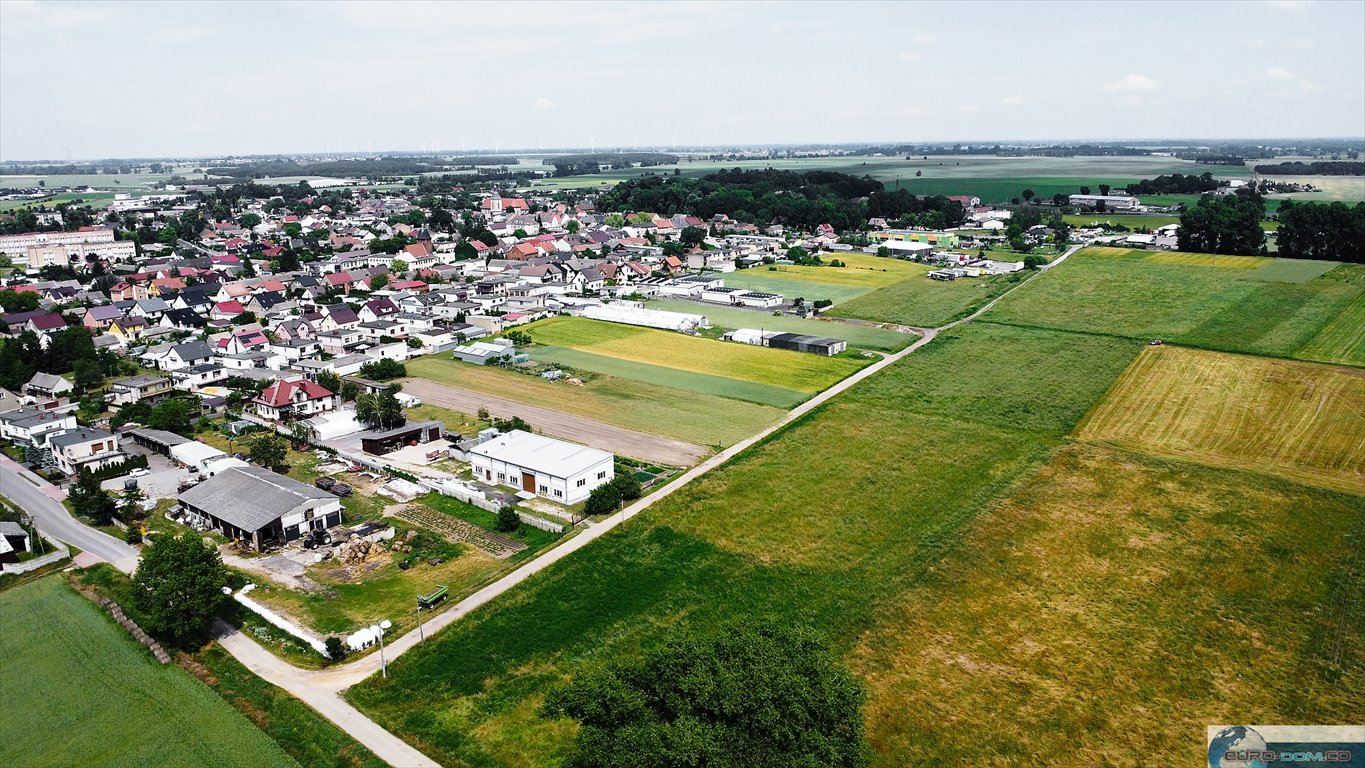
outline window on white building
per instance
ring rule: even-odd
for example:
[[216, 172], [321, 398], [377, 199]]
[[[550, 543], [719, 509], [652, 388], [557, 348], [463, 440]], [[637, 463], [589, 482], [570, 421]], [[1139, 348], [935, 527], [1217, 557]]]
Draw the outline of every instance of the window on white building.
[[597, 473], [597, 479], [602, 480], [600, 479], [605, 479], [607, 473], [604, 471]]
[[579, 479], [577, 482], [577, 487], [584, 487], [586, 484], [586, 479]]
[[548, 487], [545, 485], [540, 485], [539, 488], [539, 493], [543, 494], [548, 492]]
[[561, 491], [559, 490], [555, 490], [554, 492], [554, 496], [558, 497], [562, 497], [563, 495]]

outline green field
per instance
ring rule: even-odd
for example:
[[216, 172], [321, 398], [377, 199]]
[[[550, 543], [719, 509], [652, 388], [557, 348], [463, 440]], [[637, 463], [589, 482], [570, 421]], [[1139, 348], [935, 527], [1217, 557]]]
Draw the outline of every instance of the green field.
[[892, 352], [902, 349], [919, 338], [915, 335], [868, 325], [801, 318], [790, 315], [773, 316], [770, 312], [719, 305], [671, 300], [655, 300], [648, 303], [650, 309], [705, 315], [711, 324], [725, 329], [754, 328], [844, 339], [850, 347]]
[[581, 386], [550, 382], [536, 376], [458, 362], [443, 354], [423, 357], [405, 362], [409, 375], [448, 385], [490, 394], [586, 417], [629, 429], [671, 437], [705, 446], [727, 446], [754, 434], [782, 417], [784, 410], [727, 398], [688, 393], [660, 385], [607, 376], [597, 377]]
[[54, 209], [60, 204], [77, 202], [99, 209], [109, 204], [114, 198], [114, 193], [74, 193], [57, 195], [41, 200], [0, 200], [0, 212], [5, 212], [23, 209], [44, 207], [48, 209]]
[[0, 189], [12, 188], [16, 189], [37, 187], [39, 181], [44, 181], [47, 188], [91, 186], [93, 188], [108, 191], [120, 191], [149, 189], [154, 184], [168, 180], [172, 174], [94, 174], [92, 175], [60, 175], [34, 176], [0, 175]]
[[1006, 298], [987, 315], [988, 320], [1012, 324], [1066, 329], [1139, 338], [1156, 338], [1227, 351], [1292, 356], [1342, 313], [1365, 289], [1359, 277], [1365, 268], [1351, 265], [1341, 266], [1306, 282], [1294, 282], [1318, 266], [1274, 266], [1274, 260], [1251, 257], [1220, 257], [1169, 252], [1126, 251], [1119, 249], [1086, 249]]
[[1365, 495], [1365, 371], [1293, 361], [1242, 356], [1178, 347], [1148, 347], [1078, 431], [1080, 438], [1226, 467], [1253, 469]]
[[[854, 300], [834, 307], [828, 312], [831, 316], [879, 322], [888, 322], [918, 327], [937, 327], [965, 316], [1015, 285], [1015, 280], [1027, 277], [1023, 272], [1019, 278], [1012, 275], [940, 281], [930, 279], [922, 274], [874, 291]], [[922, 267], [923, 273], [928, 273], [929, 267]]]
[[0, 736], [6, 743], [5, 763], [33, 767], [185, 765], [258, 767], [299, 765], [245, 717], [176, 665], [162, 665], [96, 606], [78, 595], [58, 577], [49, 577], [0, 593], [0, 681]]
[[[655, 368], [670, 369], [813, 394], [829, 387], [861, 368], [867, 361], [818, 355], [721, 341], [661, 330], [560, 315], [521, 327], [538, 344], [567, 348]], [[670, 386], [665, 369], [661, 385]]]

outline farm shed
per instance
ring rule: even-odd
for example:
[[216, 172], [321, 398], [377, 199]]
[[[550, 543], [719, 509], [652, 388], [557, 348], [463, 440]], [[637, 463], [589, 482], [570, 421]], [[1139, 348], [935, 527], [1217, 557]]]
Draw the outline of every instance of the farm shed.
[[224, 451], [197, 441], [187, 441], [170, 448], [170, 457], [178, 463], [201, 472], [205, 471], [206, 464], [226, 455]]
[[845, 340], [826, 337], [820, 337], [790, 333], [778, 333], [767, 336], [766, 345], [773, 348], [790, 350], [828, 356], [833, 356], [843, 352], [848, 348]]
[[362, 451], [375, 455], [381, 455], [411, 444], [419, 444], [441, 439], [445, 429], [443, 421], [427, 421], [406, 424], [396, 428], [361, 436]]
[[614, 456], [608, 452], [519, 430], [512, 430], [474, 447], [468, 452], [476, 480], [512, 487], [565, 504], [574, 504], [585, 500], [592, 490], [614, 478]]
[[136, 444], [167, 457], [172, 456], [172, 449], [191, 441], [184, 437], [168, 431], [146, 428], [138, 428], [126, 433]]
[[750, 291], [741, 293], [734, 297], [734, 303], [740, 306], [763, 308], [772, 308], [780, 306], [785, 300], [783, 295], [764, 292]]
[[219, 473], [179, 495], [178, 500], [189, 511], [208, 521], [212, 527], [231, 539], [249, 541], [258, 552], [270, 544], [279, 544], [299, 538], [309, 531], [326, 529], [340, 524], [342, 507], [339, 498], [327, 492], [259, 467], [233, 467]]

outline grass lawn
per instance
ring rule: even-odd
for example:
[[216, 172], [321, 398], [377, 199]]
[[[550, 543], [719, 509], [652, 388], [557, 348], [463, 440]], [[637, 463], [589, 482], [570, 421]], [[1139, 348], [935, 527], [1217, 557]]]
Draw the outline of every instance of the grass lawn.
[[1121, 216], [1110, 214], [1067, 214], [1062, 217], [1066, 223], [1076, 227], [1086, 228], [1098, 226], [1102, 223], [1107, 223], [1112, 226], [1121, 224], [1136, 232], [1143, 232], [1148, 231], [1171, 224], [1179, 224], [1179, 216], [1173, 215], [1127, 215]]
[[97, 193], [64, 193], [40, 200], [0, 200], [0, 212], [6, 212], [30, 208], [45, 207], [50, 210], [55, 210], [56, 206], [66, 203], [76, 203], [88, 205], [94, 208], [102, 208], [113, 201], [115, 194], [111, 192], [107, 193]]
[[[466, 765], [556, 765], [574, 732], [571, 723], [541, 720], [534, 714], [546, 690], [571, 675], [654, 641], [660, 630], [681, 622], [704, 625], [743, 616], [766, 615], [819, 628], [847, 651], [873, 623], [877, 605], [907, 591], [957, 538], [960, 528], [1020, 476], [1038, 464], [1127, 364], [1137, 345], [1126, 340], [1073, 338], [1072, 334], [974, 326], [930, 346], [818, 408], [769, 440], [683, 489], [600, 541], [529, 581], [526, 587], [472, 615], [392, 666], [388, 681], [370, 679], [349, 694], [367, 712], [442, 762]], [[956, 419], [953, 384], [971, 380], [974, 392], [1053, 394], [1054, 400], [1020, 420], [1025, 430], [1011, 428], [1012, 413], [984, 408]], [[1017, 354], [1001, 366], [998, 358], [967, 366], [976, 356], [1001, 347]], [[838, 458], [825, 460], [821, 446], [839, 446]]]
[[537, 343], [569, 348], [626, 361], [760, 384], [814, 394], [849, 376], [864, 365], [865, 361], [846, 358], [829, 357], [696, 337], [673, 332], [581, 318], [560, 316], [529, 324], [522, 329]]
[[1259, 358], [1167, 346], [1146, 348], [1078, 432], [1078, 437], [1225, 467], [1249, 468], [1365, 495], [1365, 371], [1285, 360]]
[[920, 338], [916, 335], [865, 325], [813, 319], [804, 319], [791, 315], [773, 316], [770, 312], [711, 304], [671, 300], [655, 300], [648, 303], [650, 309], [705, 315], [713, 326], [731, 330], [742, 328], [755, 328], [845, 339], [850, 347], [890, 352], [898, 351]]
[[[1106, 249], [1085, 249], [1009, 296], [990, 312], [986, 319], [1003, 323], [1067, 329], [1140, 338], [1159, 338], [1212, 349], [1284, 356], [1293, 355], [1365, 291], [1365, 283], [1355, 278], [1365, 269], [1352, 265], [1342, 266], [1307, 282], [1266, 281], [1261, 270], [1275, 260], [1253, 257], [1222, 257], [1172, 252], [1151, 252]], [[1296, 267], [1282, 268], [1292, 273], [1304, 268]]]
[[550, 382], [538, 377], [495, 368], [461, 363], [443, 355], [432, 355], [405, 362], [409, 375], [456, 387], [482, 392], [590, 418], [629, 429], [671, 437], [701, 445], [730, 445], [759, 431], [783, 416], [783, 410], [726, 398], [688, 393], [655, 384], [602, 376], [579, 386]]
[[[937, 327], [967, 315], [1013, 286], [1014, 275], [961, 279], [953, 281], [935, 281], [921, 274], [875, 291], [857, 299], [832, 308], [828, 313], [832, 316], [882, 322], [890, 322], [919, 327]], [[924, 273], [929, 272], [929, 267], [922, 267]]]
[[1211, 723], [1254, 722], [1359, 723], [1359, 691], [1365, 688], [1365, 563], [1359, 541], [1365, 530], [1362, 499], [1298, 485], [1267, 476], [1208, 468], [1098, 447], [1074, 446], [1065, 449], [974, 524], [965, 539], [916, 585], [880, 609], [878, 627], [861, 638], [851, 664], [872, 690], [867, 722], [879, 765], [1047, 765], [1067, 768], [1145, 764], [1139, 755], [1163, 754], [1168, 764], [1203, 765], [1205, 760], [1204, 727]]
[[0, 681], [0, 737], [5, 738], [7, 764], [39, 767], [182, 765], [261, 767], [299, 765], [253, 723], [176, 665], [161, 665], [108, 616], [56, 577], [48, 577], [0, 593]]

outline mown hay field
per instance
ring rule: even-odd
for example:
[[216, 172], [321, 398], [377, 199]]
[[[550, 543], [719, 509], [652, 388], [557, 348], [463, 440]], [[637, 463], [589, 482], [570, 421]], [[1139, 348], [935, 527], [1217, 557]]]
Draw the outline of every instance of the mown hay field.
[[1365, 366], [1365, 294], [1361, 294], [1334, 320], [1325, 327], [1294, 355], [1303, 359], [1360, 366]]
[[[1085, 249], [1008, 296], [985, 316], [993, 322], [1062, 329], [1149, 339], [1156, 338], [1220, 350], [1290, 357], [1365, 292], [1365, 266], [1342, 265], [1306, 282], [1265, 279], [1261, 270], [1274, 265], [1276, 260], [1257, 259], [1242, 266], [1244, 257], [1220, 257], [1236, 259], [1230, 266], [1214, 266], [1213, 257], [1093, 248]], [[1187, 262], [1209, 261], [1207, 266], [1191, 263], [1164, 263], [1157, 258]]]
[[1024, 279], [1021, 272], [1011, 275], [975, 278], [964, 278], [953, 281], [937, 281], [920, 274], [858, 297], [829, 309], [830, 316], [878, 322], [889, 322], [918, 327], [937, 327], [965, 316], [1017, 284], [1017, 280]]
[[107, 614], [71, 589], [59, 576], [50, 576], [0, 593], [0, 720], [0, 739], [4, 740], [6, 765], [38, 767], [185, 765], [253, 768], [299, 766], [273, 740], [207, 687], [176, 665], [161, 665]]
[[405, 363], [410, 376], [590, 418], [624, 428], [670, 437], [705, 446], [727, 446], [756, 433], [782, 417], [783, 409], [722, 397], [685, 392], [661, 385], [602, 375], [580, 386], [545, 380], [537, 376], [455, 361], [446, 353], [409, 360]]
[[691, 336], [673, 332], [574, 317], [553, 317], [521, 328], [537, 343], [569, 348], [649, 365], [774, 386], [809, 393], [819, 392], [860, 369], [866, 361], [846, 358], [835, 358]]
[[1365, 498], [1314, 488], [1265, 475], [1205, 467], [1080, 443], [1065, 448], [976, 521], [961, 544], [933, 567], [919, 583], [882, 609], [877, 627], [862, 637], [850, 660], [872, 692], [866, 719], [879, 766], [958, 765], [1141, 766], [1145, 755], [1162, 754], [1164, 764], [1205, 765], [1204, 727], [1211, 723], [1256, 722], [1358, 723], [1361, 691], [1365, 684], [1365, 558], [1359, 542], [1365, 531]]
[[1365, 493], [1365, 371], [1317, 364], [1233, 355], [1186, 348], [1147, 347], [1077, 432], [1078, 437], [1220, 466], [1256, 469], [1331, 488]]

